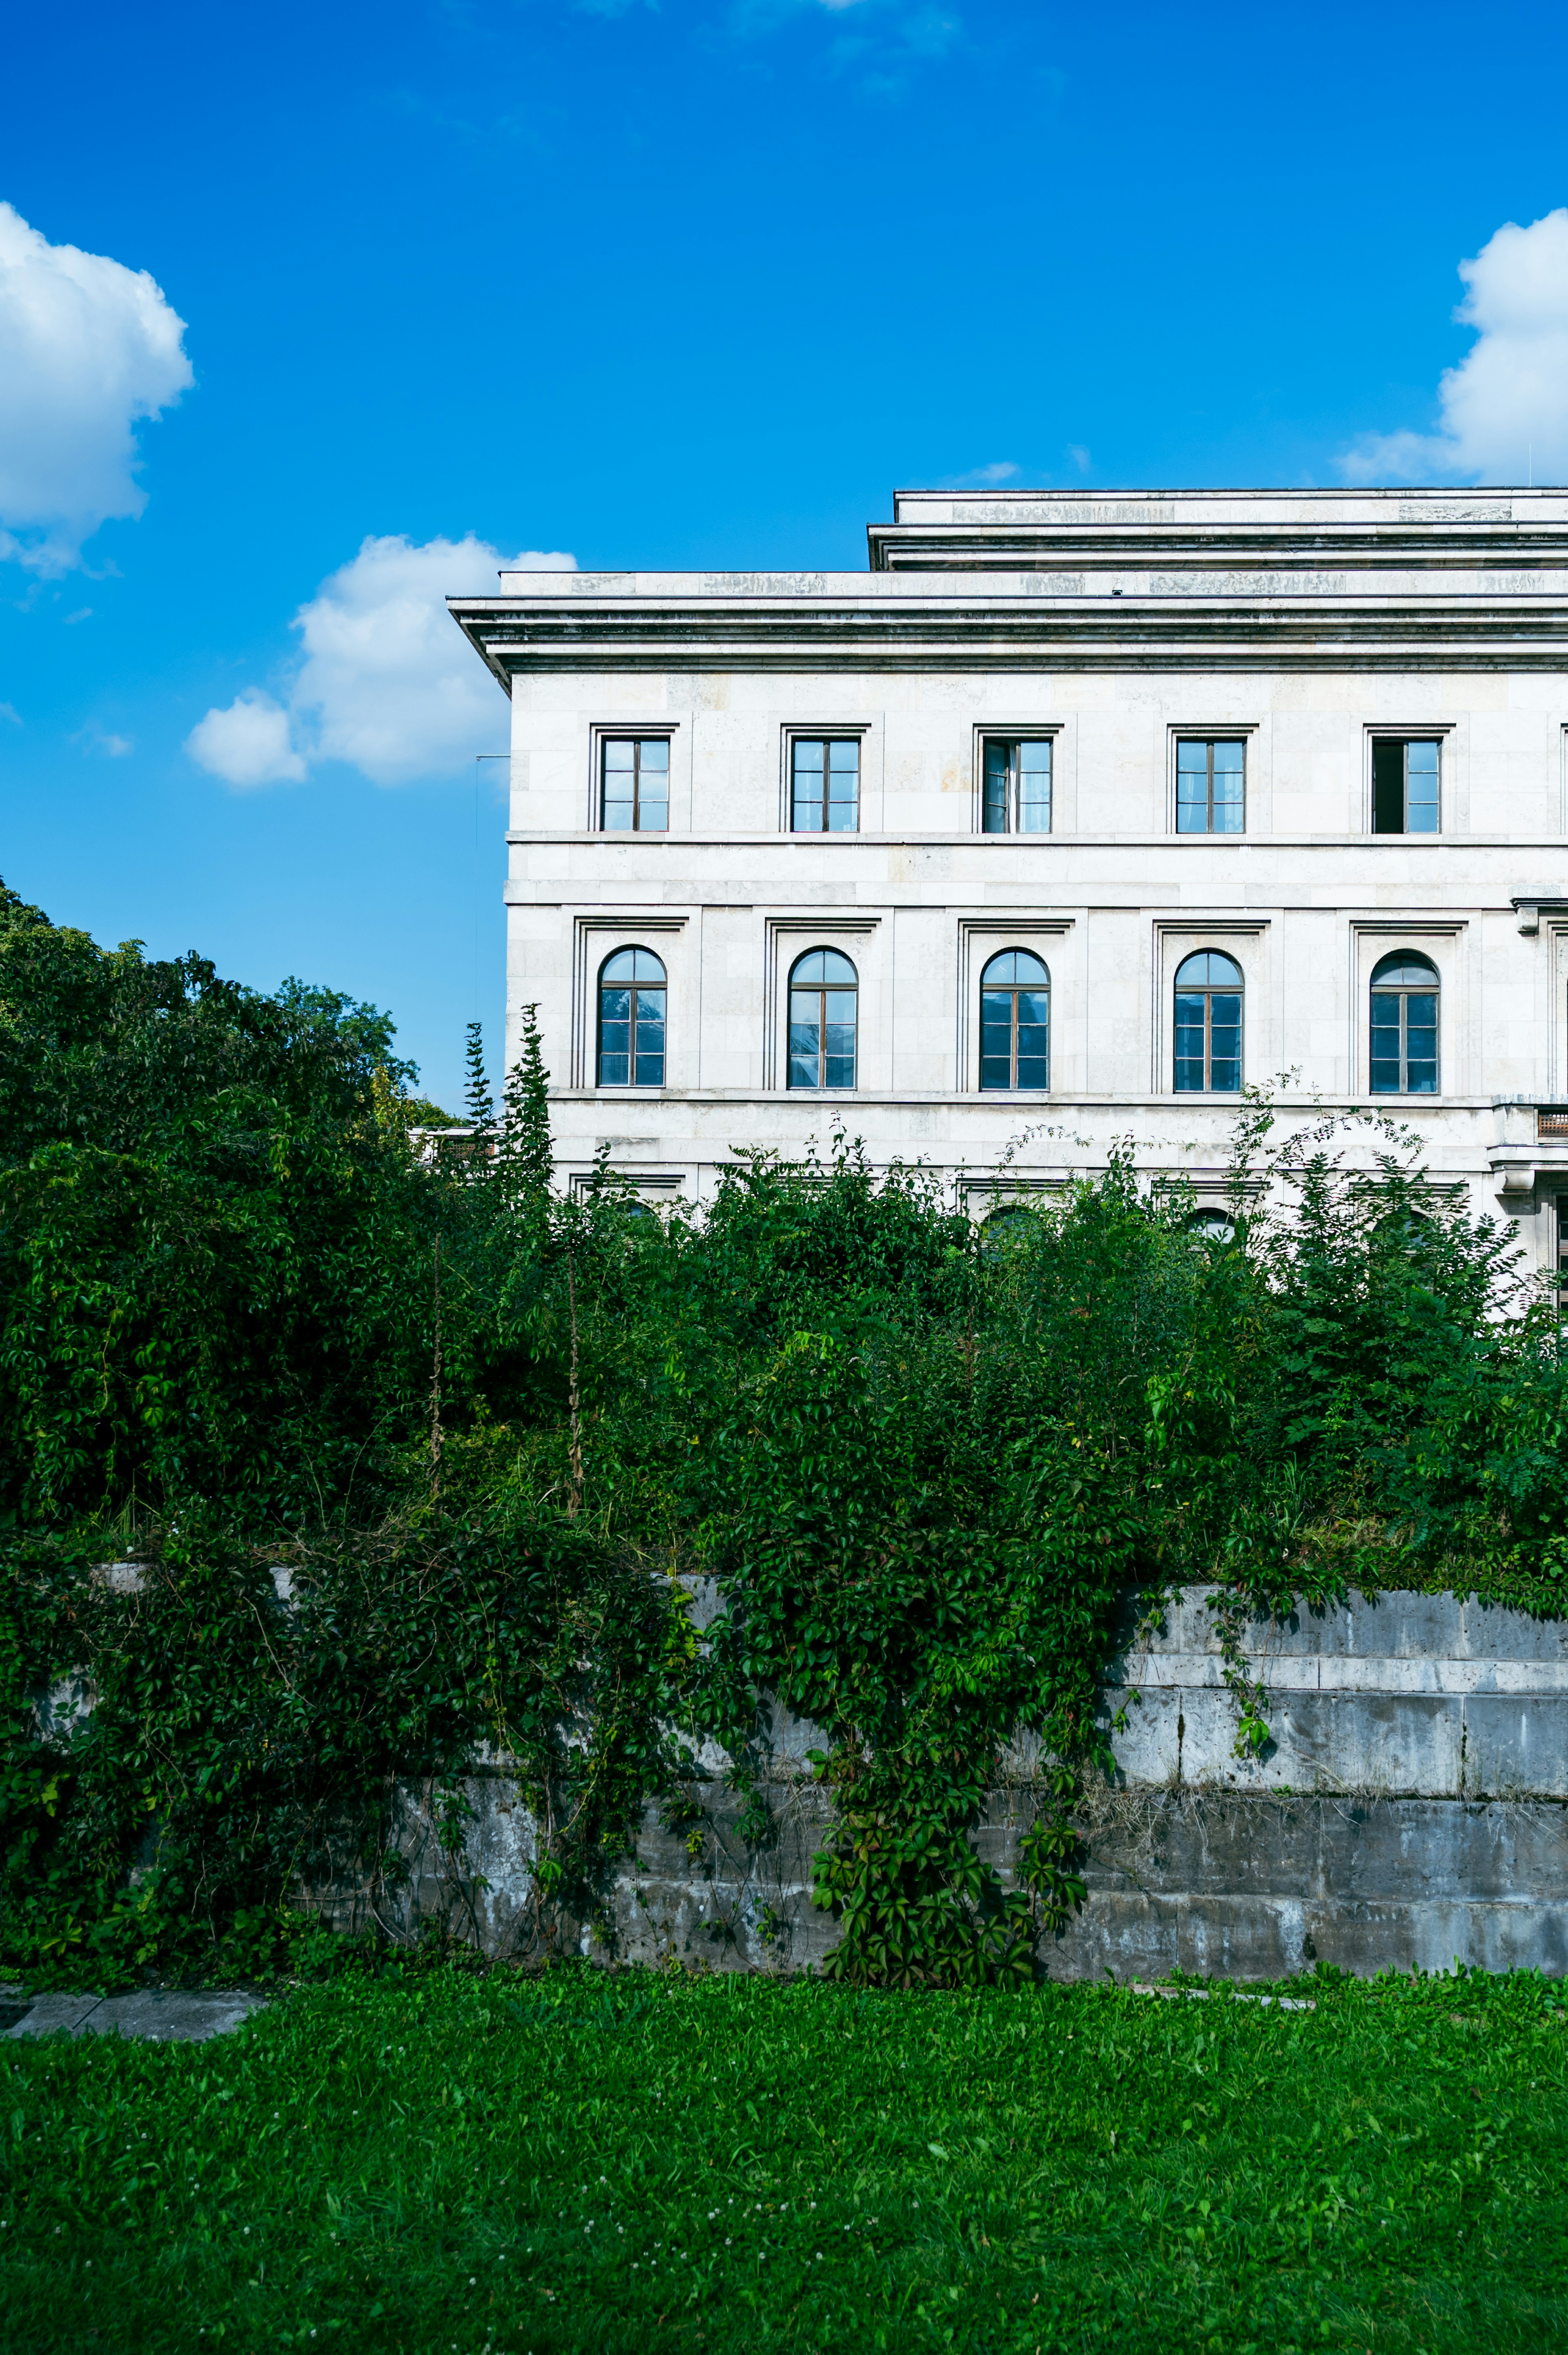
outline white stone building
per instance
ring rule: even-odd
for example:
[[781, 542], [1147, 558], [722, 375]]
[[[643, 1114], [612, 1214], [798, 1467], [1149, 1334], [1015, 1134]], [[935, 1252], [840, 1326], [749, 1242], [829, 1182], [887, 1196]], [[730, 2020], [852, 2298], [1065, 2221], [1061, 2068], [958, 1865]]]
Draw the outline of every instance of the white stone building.
[[1214, 1201], [1241, 1081], [1276, 1088], [1282, 1107], [1381, 1109], [1419, 1131], [1433, 1177], [1518, 1220], [1542, 1266], [1568, 1241], [1568, 491], [899, 493], [891, 526], [871, 526], [867, 573], [503, 573], [497, 597], [453, 600], [453, 614], [513, 700], [507, 1057], [524, 1004], [539, 1007], [563, 1185], [582, 1180], [600, 1146], [648, 1199], [703, 1199], [736, 1147], [826, 1146], [836, 1121], [878, 1161], [924, 1158], [972, 1209], [1104, 1166], [1114, 1139], [1132, 1135], [1144, 1169], [1182, 1171]]

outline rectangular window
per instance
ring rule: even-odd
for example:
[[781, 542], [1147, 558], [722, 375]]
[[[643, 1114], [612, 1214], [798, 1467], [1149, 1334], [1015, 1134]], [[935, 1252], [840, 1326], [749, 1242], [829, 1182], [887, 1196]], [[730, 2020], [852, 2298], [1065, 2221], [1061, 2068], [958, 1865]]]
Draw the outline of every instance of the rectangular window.
[[791, 825], [794, 831], [854, 831], [858, 827], [859, 738], [823, 739], [797, 737], [791, 742]]
[[605, 738], [602, 748], [602, 825], [605, 830], [666, 830], [668, 826], [670, 745], [668, 738]]
[[983, 746], [982, 831], [989, 833], [1049, 833], [1052, 822], [1052, 741], [1047, 738], [1033, 740], [986, 739]]
[[1245, 741], [1178, 740], [1177, 750], [1176, 826], [1181, 834], [1240, 834], [1245, 828]]
[[1379, 834], [1426, 834], [1439, 831], [1440, 746], [1438, 741], [1374, 738], [1372, 747], [1372, 832]]

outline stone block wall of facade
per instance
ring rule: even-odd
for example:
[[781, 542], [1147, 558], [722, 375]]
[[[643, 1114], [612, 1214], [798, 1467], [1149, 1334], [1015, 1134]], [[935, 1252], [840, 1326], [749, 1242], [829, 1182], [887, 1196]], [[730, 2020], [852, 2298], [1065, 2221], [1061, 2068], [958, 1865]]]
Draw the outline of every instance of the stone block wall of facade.
[[[1175, 1087], [1172, 993], [1181, 960], [1206, 948], [1232, 959], [1244, 978], [1242, 1075], [1308, 1118], [1332, 1110], [1389, 1113], [1415, 1130], [1433, 1178], [1476, 1210], [1510, 1215], [1540, 1266], [1556, 1260], [1559, 1193], [1568, 1189], [1568, 493], [899, 494], [893, 525], [873, 527], [867, 572], [505, 574], [493, 598], [453, 601], [455, 616], [513, 699], [507, 1010], [510, 1055], [526, 1004], [539, 1007], [562, 1185], [580, 1183], [600, 1149], [648, 1199], [703, 1199], [738, 1148], [825, 1146], [836, 1122], [878, 1161], [924, 1158], [971, 1209], [1103, 1167], [1115, 1139], [1131, 1135], [1145, 1171], [1184, 1174], [1202, 1199], [1219, 1199], [1236, 1095]], [[990, 956], [1016, 947], [1049, 969], [1050, 1083], [1021, 1092], [980, 1087], [980, 977]], [[789, 1086], [789, 977], [797, 957], [821, 947], [849, 959], [858, 984], [855, 1084], [845, 1091]], [[1399, 953], [1427, 960], [1440, 997], [1437, 1084], [1430, 1092], [1372, 1092], [1369, 988], [1379, 960]], [[599, 976], [607, 957], [637, 945], [666, 974], [661, 1083], [605, 1083], [599, 1054]], [[838, 833], [794, 831], [789, 786], [794, 740], [836, 735], [859, 746], [856, 824]], [[984, 831], [986, 740], [1050, 741], [1050, 831]], [[1208, 740], [1241, 745], [1245, 781], [1234, 833], [1178, 829], [1177, 746]], [[666, 747], [667, 821], [654, 831], [605, 828], [604, 764], [609, 740]], [[1378, 745], [1436, 744], [1436, 817], [1432, 831], [1375, 831]]]

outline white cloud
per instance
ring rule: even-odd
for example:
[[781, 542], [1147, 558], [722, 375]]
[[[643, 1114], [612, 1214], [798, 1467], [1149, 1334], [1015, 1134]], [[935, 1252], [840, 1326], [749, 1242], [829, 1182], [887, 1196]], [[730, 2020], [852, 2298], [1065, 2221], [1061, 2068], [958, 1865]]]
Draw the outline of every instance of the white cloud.
[[289, 712], [264, 690], [252, 687], [243, 690], [228, 709], [211, 709], [187, 737], [185, 749], [198, 764], [238, 790], [249, 790], [277, 783], [302, 781], [306, 773], [304, 760], [291, 747]]
[[116, 732], [104, 730], [97, 721], [90, 721], [69, 740], [87, 751], [97, 753], [109, 758], [117, 758], [128, 756], [134, 749], [133, 741]]
[[0, 203], [0, 553], [45, 576], [59, 575], [79, 561], [81, 544], [108, 519], [140, 516], [147, 495], [134, 478], [139, 456], [133, 428], [172, 404], [194, 381], [182, 340], [185, 328], [149, 274], [69, 245], [52, 246], [7, 204]]
[[958, 488], [995, 486], [1014, 480], [1022, 471], [1016, 462], [994, 462], [951, 479], [951, 487]]
[[21, 716], [10, 702], [0, 702], [0, 719], [10, 724], [20, 726], [24, 725]]
[[1462, 479], [1496, 482], [1568, 481], [1568, 208], [1559, 208], [1526, 228], [1505, 223], [1474, 258], [1458, 265], [1467, 293], [1454, 315], [1478, 330], [1478, 339], [1459, 365], [1444, 372], [1438, 389], [1440, 421], [1436, 431], [1364, 435], [1340, 457], [1340, 469], [1351, 483]]
[[355, 559], [330, 576], [294, 618], [303, 652], [281, 701], [256, 687], [247, 688], [228, 709], [209, 711], [185, 741], [197, 763], [238, 789], [302, 779], [313, 764], [342, 761], [380, 785], [393, 785], [454, 772], [479, 751], [493, 750], [507, 733], [505, 708], [492, 679], [452, 623], [443, 600], [450, 594], [495, 592], [499, 570], [576, 570], [571, 555], [529, 551], [508, 559], [471, 533], [460, 542], [440, 538], [418, 546], [401, 535], [366, 538]]

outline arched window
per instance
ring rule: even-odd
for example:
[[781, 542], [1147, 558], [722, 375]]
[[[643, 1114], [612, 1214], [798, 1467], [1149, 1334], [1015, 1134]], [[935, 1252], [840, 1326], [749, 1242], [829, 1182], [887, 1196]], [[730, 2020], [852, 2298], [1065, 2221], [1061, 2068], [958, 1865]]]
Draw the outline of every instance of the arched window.
[[1370, 1018], [1370, 1088], [1373, 1093], [1436, 1093], [1438, 1084], [1438, 976], [1435, 966], [1424, 956], [1408, 952], [1397, 952], [1380, 960], [1372, 975]]
[[1241, 1085], [1243, 975], [1238, 965], [1226, 954], [1209, 949], [1186, 957], [1179, 966], [1175, 977], [1174, 1015], [1174, 1086], [1178, 1092], [1239, 1092]]
[[855, 966], [840, 953], [821, 948], [798, 958], [789, 975], [788, 1083], [790, 1088], [853, 1089], [855, 1084], [858, 986]]
[[983, 1091], [1044, 1090], [1049, 1086], [1049, 973], [1042, 960], [1031, 953], [1016, 950], [1001, 953], [987, 963], [981, 975], [980, 1017], [980, 1086]]
[[648, 949], [639, 946], [622, 949], [608, 958], [600, 969], [599, 997], [598, 1084], [607, 1086], [663, 1086], [665, 1067], [666, 978], [663, 963]]
[[1191, 1213], [1184, 1222], [1188, 1231], [1198, 1241], [1216, 1248], [1229, 1248], [1236, 1237], [1235, 1221], [1229, 1212], [1214, 1207], [1202, 1207]]
[[1031, 1209], [1019, 1205], [1009, 1205], [991, 1210], [984, 1219], [981, 1231], [981, 1250], [988, 1257], [1027, 1241], [1035, 1225], [1035, 1214]]

